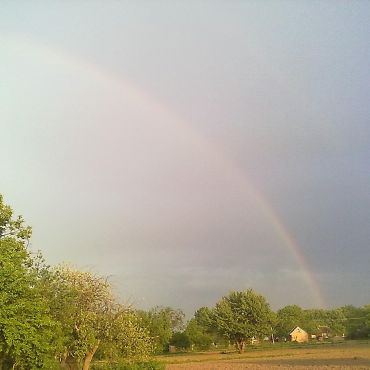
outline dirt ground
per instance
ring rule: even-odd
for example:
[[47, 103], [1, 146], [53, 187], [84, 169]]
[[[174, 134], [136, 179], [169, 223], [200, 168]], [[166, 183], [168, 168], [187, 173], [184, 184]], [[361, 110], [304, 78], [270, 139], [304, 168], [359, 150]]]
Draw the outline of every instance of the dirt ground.
[[269, 369], [273, 370], [292, 369], [300, 370], [307, 369], [311, 370], [336, 369], [346, 370], [353, 369], [370, 369], [370, 343], [362, 343], [362, 344], [330, 346], [325, 345], [313, 347], [266, 349], [255, 351], [248, 351], [244, 354], [240, 355], [234, 354], [208, 353], [204, 353], [176, 356], [171, 356], [171, 358], [162, 358], [161, 360], [167, 363], [166, 370], [231, 370], [254, 369], [258, 370]]

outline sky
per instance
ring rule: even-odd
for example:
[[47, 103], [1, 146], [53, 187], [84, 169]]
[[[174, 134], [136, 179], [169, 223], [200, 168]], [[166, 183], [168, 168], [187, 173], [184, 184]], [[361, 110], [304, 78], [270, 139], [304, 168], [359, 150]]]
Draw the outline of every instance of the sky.
[[370, 3], [365, 1], [87, 1], [34, 1], [2, 2], [0, 16], [0, 191], [9, 205], [33, 227], [31, 250], [40, 250], [51, 266], [64, 262], [109, 277], [120, 299], [142, 309], [164, 304], [184, 310], [189, 317], [201, 306], [210, 306], [230, 291], [251, 288], [264, 295], [274, 310], [289, 304], [328, 308], [351, 304], [370, 304], [370, 67]]

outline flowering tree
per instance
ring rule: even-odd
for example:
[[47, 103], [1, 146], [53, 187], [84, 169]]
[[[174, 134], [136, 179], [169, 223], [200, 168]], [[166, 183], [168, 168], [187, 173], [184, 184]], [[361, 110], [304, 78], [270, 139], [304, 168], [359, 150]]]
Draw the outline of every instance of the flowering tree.
[[55, 270], [54, 285], [53, 310], [57, 319], [62, 325], [64, 349], [60, 358], [65, 361], [75, 360], [82, 363], [82, 370], [88, 370], [95, 353], [101, 347], [108, 349], [111, 358], [126, 356], [129, 360], [136, 359], [143, 359], [151, 353], [151, 342], [148, 334], [140, 325], [140, 321], [130, 309], [116, 303], [111, 287], [107, 279], [89, 272], [78, 271], [66, 266], [62, 266]]

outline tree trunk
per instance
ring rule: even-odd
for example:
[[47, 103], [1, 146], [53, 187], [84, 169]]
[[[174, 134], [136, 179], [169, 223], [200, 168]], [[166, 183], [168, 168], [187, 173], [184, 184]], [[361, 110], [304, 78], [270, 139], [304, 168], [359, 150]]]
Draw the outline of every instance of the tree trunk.
[[84, 360], [82, 370], [89, 370], [92, 359], [95, 353], [98, 348], [100, 341], [98, 341], [96, 345], [95, 345], [91, 351], [86, 354]]
[[245, 340], [238, 340], [237, 339], [236, 344], [238, 351], [240, 354], [243, 353], [245, 345]]

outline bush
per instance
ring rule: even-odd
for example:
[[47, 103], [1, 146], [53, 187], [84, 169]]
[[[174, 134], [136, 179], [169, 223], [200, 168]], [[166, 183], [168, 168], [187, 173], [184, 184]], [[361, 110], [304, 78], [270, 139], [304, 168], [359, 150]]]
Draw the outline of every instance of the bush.
[[171, 339], [170, 344], [171, 345], [176, 346], [177, 348], [186, 350], [190, 348], [191, 346], [191, 342], [188, 336], [185, 332], [179, 333], [181, 332], [176, 332], [178, 333], [174, 333]]

